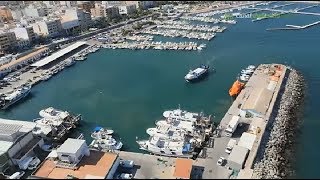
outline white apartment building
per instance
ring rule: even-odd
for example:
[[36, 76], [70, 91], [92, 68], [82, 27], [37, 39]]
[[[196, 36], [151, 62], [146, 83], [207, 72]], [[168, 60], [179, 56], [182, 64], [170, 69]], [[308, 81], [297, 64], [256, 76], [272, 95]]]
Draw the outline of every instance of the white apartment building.
[[155, 2], [153, 1], [125, 1], [125, 4], [129, 5], [130, 4], [134, 4], [138, 10], [139, 8], [142, 9], [146, 9], [154, 7]]
[[121, 15], [127, 15], [135, 13], [137, 10], [136, 5], [134, 4], [130, 4], [132, 5], [126, 5], [118, 6], [120, 16]]
[[36, 23], [32, 24], [34, 32], [35, 33], [40, 36], [49, 37], [55, 37], [59, 35], [60, 35], [62, 29], [60, 19], [44, 19], [41, 21], [37, 21]]
[[20, 9], [14, 9], [16, 10], [11, 10], [11, 14], [13, 19], [16, 20], [20, 20], [24, 15], [23, 11]]
[[27, 6], [24, 10], [24, 14], [29, 17], [43, 17], [47, 15], [47, 11], [45, 7], [38, 7], [31, 5], [29, 6]]
[[63, 6], [71, 8], [72, 7], [76, 7], [77, 5], [77, 1], [60, 1], [60, 5]]
[[17, 39], [19, 40], [23, 40], [27, 41], [32, 42], [35, 40], [35, 34], [33, 30], [33, 27], [31, 26], [27, 26], [29, 27], [17, 27], [11, 30], [11, 32], [14, 32]]
[[87, 30], [92, 23], [91, 14], [81, 9], [77, 8], [69, 8], [71, 9], [66, 9], [64, 15], [61, 16], [61, 20], [62, 28], [66, 30], [69, 30], [73, 28], [78, 28], [81, 30]]

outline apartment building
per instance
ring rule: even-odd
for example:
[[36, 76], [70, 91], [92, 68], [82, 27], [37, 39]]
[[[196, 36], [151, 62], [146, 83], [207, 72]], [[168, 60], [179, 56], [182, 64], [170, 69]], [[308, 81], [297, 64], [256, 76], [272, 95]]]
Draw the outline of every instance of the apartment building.
[[135, 5], [137, 9], [146, 9], [154, 7], [155, 4], [154, 1], [125, 1], [125, 4], [128, 5], [134, 4]]
[[27, 6], [24, 10], [24, 14], [29, 17], [42, 17], [47, 16], [47, 11], [46, 7], [42, 6], [37, 6], [30, 4], [32, 5]]
[[6, 22], [12, 21], [13, 19], [11, 12], [12, 11], [8, 8], [4, 6], [3, 6], [1, 7], [0, 8], [0, 17], [1, 21]]
[[71, 29], [77, 28], [81, 31], [84, 31], [88, 29], [92, 23], [91, 14], [87, 12], [86, 13], [83, 9], [75, 8], [68, 8], [70, 9], [66, 9], [64, 15], [61, 16], [61, 20], [62, 28], [68, 31]]
[[85, 11], [90, 13], [92, 8], [96, 7], [95, 6], [95, 3], [92, 1], [77, 1], [77, 7], [84, 10]]
[[19, 21], [24, 15], [23, 10], [19, 9], [13, 9], [15, 10], [11, 10], [11, 13], [13, 20], [18, 20]]
[[60, 5], [63, 6], [70, 8], [78, 6], [77, 5], [77, 1], [60, 1]]
[[4, 54], [6, 51], [10, 49], [10, 47], [12, 48], [16, 46], [16, 41], [17, 43], [16, 37], [14, 32], [5, 31], [1, 31], [0, 34], [0, 53]]
[[127, 15], [135, 13], [137, 10], [136, 5], [134, 4], [130, 4], [132, 5], [126, 5], [118, 6], [120, 16], [121, 15]]
[[19, 40], [20, 42], [20, 47], [23, 47], [33, 43], [35, 40], [35, 34], [32, 26], [23, 27], [21, 25], [17, 27], [10, 30], [10, 31], [15, 33], [16, 38], [17, 38], [19, 44]]
[[111, 19], [119, 16], [120, 14], [119, 15], [119, 11], [118, 7], [114, 6], [107, 6], [109, 7], [105, 7], [104, 16]]
[[52, 37], [56, 37], [60, 35], [62, 28], [61, 22], [60, 19], [48, 19], [45, 18], [41, 21], [37, 21], [36, 23], [32, 24], [34, 32], [35, 33], [40, 36], [49, 37], [54, 38]]

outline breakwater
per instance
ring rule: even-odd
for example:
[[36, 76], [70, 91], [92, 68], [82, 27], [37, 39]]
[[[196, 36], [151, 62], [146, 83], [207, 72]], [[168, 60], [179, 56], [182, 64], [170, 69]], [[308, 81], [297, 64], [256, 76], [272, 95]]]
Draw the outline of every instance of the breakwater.
[[255, 160], [254, 167], [253, 178], [265, 179], [286, 178], [294, 177], [295, 174], [293, 166], [294, 162], [297, 136], [302, 122], [301, 118], [305, 94], [305, 84], [303, 76], [299, 72], [288, 66], [288, 71], [280, 92], [281, 93], [276, 102], [274, 110], [271, 115], [259, 149]]

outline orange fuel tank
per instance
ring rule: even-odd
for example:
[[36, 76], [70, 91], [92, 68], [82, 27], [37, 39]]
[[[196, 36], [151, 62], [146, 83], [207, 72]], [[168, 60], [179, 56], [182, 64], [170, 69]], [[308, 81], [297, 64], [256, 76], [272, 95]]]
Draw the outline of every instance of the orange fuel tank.
[[233, 83], [233, 84], [229, 91], [229, 95], [233, 97], [238, 95], [244, 86], [244, 83], [242, 83], [237, 80]]

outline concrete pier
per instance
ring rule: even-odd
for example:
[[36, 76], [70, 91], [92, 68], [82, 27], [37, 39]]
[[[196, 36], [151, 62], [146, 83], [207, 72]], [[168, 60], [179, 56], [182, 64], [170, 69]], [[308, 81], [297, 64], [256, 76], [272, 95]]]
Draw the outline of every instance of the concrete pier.
[[[225, 166], [221, 166], [217, 165], [217, 161], [221, 157], [228, 159], [228, 155], [225, 151], [227, 144], [231, 138], [239, 141], [240, 138], [243, 132], [253, 133], [248, 131], [248, 126], [253, 124], [261, 129], [256, 133], [256, 138], [242, 169], [240, 170], [241, 178], [252, 178], [253, 167], [252, 167], [263, 135], [271, 113], [273, 111], [274, 105], [284, 78], [286, 74], [287, 68], [281, 64], [277, 66], [282, 68], [280, 70], [276, 68], [275, 64], [263, 64], [258, 66], [254, 73], [247, 83], [244, 88], [232, 104], [220, 122], [220, 127], [221, 131], [220, 136], [213, 138], [213, 147], [205, 147], [196, 160], [193, 160], [193, 166], [196, 170], [192, 170], [191, 177], [196, 178], [194, 177], [205, 179], [217, 179], [215, 178], [223, 179], [236, 178], [236, 175], [232, 175], [234, 170], [228, 168], [229, 166], [228, 161]], [[124, 159], [133, 160], [137, 166], [134, 171], [134, 178], [173, 178], [172, 176], [174, 169], [175, 158], [163, 157], [152, 155], [127, 152], [119, 152], [120, 158]], [[226, 137], [224, 131], [232, 117], [239, 115], [240, 111], [247, 102], [249, 98], [255, 97], [258, 89], [269, 88], [270, 80], [276, 81], [276, 83], [272, 89], [273, 93], [271, 97], [263, 100], [263, 103], [267, 105], [265, 112], [258, 116], [244, 117], [240, 117], [241, 124], [234, 133], [232, 137]], [[275, 72], [277, 72], [279, 76], [274, 80], [274, 76], [271, 75]], [[261, 96], [257, 95], [255, 101], [259, 100]]]
[[270, 28], [266, 29], [267, 31], [276, 30], [296, 30], [305, 29], [313, 26], [316, 25], [320, 24], [320, 21], [319, 21], [306, 25], [302, 26], [294, 25], [287, 25], [286, 24], [287, 28]]

